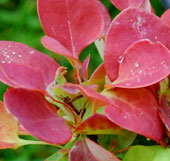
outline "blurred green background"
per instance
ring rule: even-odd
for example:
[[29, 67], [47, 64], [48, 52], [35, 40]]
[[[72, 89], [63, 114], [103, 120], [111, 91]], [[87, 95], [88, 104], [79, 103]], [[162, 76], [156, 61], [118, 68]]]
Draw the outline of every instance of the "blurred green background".
[[[73, 75], [72, 69], [70, 65], [64, 57], [58, 55], [48, 51], [41, 44], [40, 40], [44, 33], [42, 29], [37, 15], [36, 4], [36, 0], [0, 0], [0, 40], [16, 41], [21, 42], [30, 46], [42, 52], [47, 54], [55, 59], [61, 65], [68, 67], [68, 79], [72, 79]], [[0, 161], [42, 161], [57, 150], [56, 148], [47, 146], [30, 145], [17, 149], [19, 150], [0, 150]], [[89, 54], [91, 54], [90, 69], [90, 73], [102, 62], [93, 43], [81, 53], [80, 58], [82, 61]], [[163, 6], [159, 0], [150, 0], [155, 10], [157, 15], [160, 16], [165, 10]], [[113, 7], [109, 0], [100, 0], [105, 4], [111, 14], [112, 20], [119, 11]], [[8, 87], [0, 82], [0, 99], [3, 100], [3, 94]]]

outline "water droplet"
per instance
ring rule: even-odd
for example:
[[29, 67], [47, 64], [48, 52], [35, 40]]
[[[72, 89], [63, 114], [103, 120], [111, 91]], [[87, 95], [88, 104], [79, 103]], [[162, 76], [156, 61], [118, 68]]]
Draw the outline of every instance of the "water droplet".
[[159, 39], [157, 38], [159, 37], [155, 36], [155, 40]]
[[144, 115], [144, 113], [142, 112], [139, 114]]
[[7, 61], [8, 64], [12, 64], [11, 63], [10, 59], [9, 61]]
[[126, 83], [126, 86], [130, 86], [130, 84], [128, 83]]
[[166, 63], [163, 61], [162, 60], [161, 65], [164, 65]]
[[14, 55], [17, 53], [14, 51], [11, 53]]
[[8, 45], [8, 48], [11, 48], [11, 45]]
[[124, 115], [124, 119], [127, 119], [129, 117], [125, 116]]
[[31, 51], [28, 53], [33, 54], [34, 54], [34, 51]]
[[10, 56], [8, 55], [5, 57], [10, 58]]
[[139, 64], [137, 63], [135, 63], [135, 67], [139, 67]]
[[141, 78], [137, 78], [137, 81], [139, 84], [141, 80], [139, 79]]
[[144, 71], [141, 70], [139, 70], [138, 73], [140, 74]]
[[21, 56], [23, 55], [18, 55], [19, 58], [23, 57]]
[[119, 56], [118, 59], [118, 63], [121, 64], [123, 62], [124, 58], [123, 56]]
[[3, 60], [1, 60], [1, 63], [3, 64], [7, 63]]

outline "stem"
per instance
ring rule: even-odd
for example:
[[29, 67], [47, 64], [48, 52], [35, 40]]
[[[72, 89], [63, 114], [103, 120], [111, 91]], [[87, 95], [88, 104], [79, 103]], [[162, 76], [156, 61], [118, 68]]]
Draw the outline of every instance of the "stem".
[[121, 149], [113, 153], [115, 154], [123, 152], [129, 150], [129, 149], [131, 146], [128, 147], [123, 149]]

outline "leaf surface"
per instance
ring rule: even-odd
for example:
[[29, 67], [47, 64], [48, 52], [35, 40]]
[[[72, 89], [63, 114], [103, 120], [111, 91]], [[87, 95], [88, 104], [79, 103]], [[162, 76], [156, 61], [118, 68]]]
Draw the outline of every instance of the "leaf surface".
[[126, 89], [115, 89], [111, 91], [106, 91], [101, 94], [103, 94], [108, 97], [113, 101], [113, 104], [109, 106], [105, 106], [105, 113], [108, 118], [116, 124], [130, 131], [137, 133], [154, 140], [158, 142], [162, 140], [163, 134], [163, 127], [158, 115], [158, 106], [157, 102], [152, 94], [148, 90], [144, 89], [136, 89], [132, 90]]
[[163, 21], [170, 27], [170, 9], [168, 9], [162, 14], [161, 19]]
[[124, 52], [123, 59], [119, 66], [119, 75], [117, 79], [111, 84], [107, 85], [111, 87], [133, 88], [137, 88], [149, 86], [156, 83], [160, 82], [163, 79], [169, 75], [170, 71], [170, 51], [164, 46], [160, 43], [158, 42], [154, 43], [149, 40], [139, 40], [133, 44]]
[[36, 89], [45, 90], [46, 86], [54, 80], [56, 71], [59, 66], [53, 59], [39, 52], [32, 48], [20, 43], [7, 41], [0, 41], [0, 80], [4, 83], [10, 85], [8, 86], [16, 87], [20, 87], [32, 89]]
[[5, 108], [4, 109], [4, 105], [1, 101], [0, 104], [0, 117], [1, 115], [0, 120], [0, 149], [12, 148], [16, 148], [19, 143], [18, 132], [18, 123], [14, 117], [8, 113], [7, 112]]
[[122, 58], [125, 51], [131, 45], [138, 40], [144, 39], [148, 39], [152, 41], [152, 42], [156, 42], [158, 41], [160, 42], [169, 49], [170, 49], [170, 29], [166, 24], [161, 21], [161, 19], [154, 15], [141, 9], [133, 8], [128, 8], [120, 13], [112, 22], [112, 23], [109, 28], [107, 33], [105, 46], [104, 61], [105, 70], [111, 81], [113, 81], [118, 77], [119, 67], [119, 63], [123, 60]]
[[34, 91], [27, 90], [25, 89], [18, 88], [16, 89], [12, 89], [8, 90], [5, 94], [5, 104], [10, 113], [14, 115], [28, 132], [41, 140], [48, 142], [52, 144], [63, 144], [67, 142], [71, 139], [72, 135], [71, 130], [66, 125], [63, 119], [58, 116], [50, 110], [50, 108], [54, 108], [53, 105], [49, 104], [41, 93]]
[[76, 129], [76, 133], [80, 133], [92, 135], [90, 134], [118, 134], [122, 133], [122, 131], [120, 127], [116, 125], [108, 119], [107, 118], [105, 115], [99, 114], [98, 115], [97, 113], [89, 117], [80, 124]]
[[88, 68], [90, 60], [90, 55], [84, 60], [83, 64], [82, 69], [81, 73], [82, 71], [82, 76], [84, 81], [87, 81], [88, 79]]
[[[104, 20], [101, 9], [96, 1], [92, 0], [61, 0], [38, 0], [38, 11], [41, 23], [47, 35], [48, 36], [53, 38], [57, 40], [59, 45], [54, 47], [56, 48], [60, 48], [59, 50], [64, 48], [71, 53], [71, 56], [76, 59], [78, 59], [78, 57], [81, 51], [88, 45], [98, 38], [102, 32], [104, 27]], [[63, 55], [68, 56], [68, 52], [64, 53], [58, 53]], [[48, 44], [46, 47], [48, 48]]]

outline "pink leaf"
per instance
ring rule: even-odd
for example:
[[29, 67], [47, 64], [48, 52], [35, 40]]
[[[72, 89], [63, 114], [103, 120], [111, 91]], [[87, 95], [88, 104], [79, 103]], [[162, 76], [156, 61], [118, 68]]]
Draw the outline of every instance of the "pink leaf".
[[10, 113], [14, 115], [28, 132], [41, 140], [48, 142], [52, 144], [63, 144], [67, 142], [71, 139], [72, 134], [70, 129], [66, 126], [64, 120], [55, 114], [51, 112], [50, 108], [55, 108], [54, 106], [48, 103], [45, 99], [43, 95], [38, 92], [24, 89], [16, 88], [18, 89], [12, 89], [8, 90], [5, 94], [5, 104]]
[[160, 81], [169, 75], [170, 71], [170, 51], [164, 46], [160, 43], [159, 42], [153, 43], [149, 40], [139, 40], [130, 46], [125, 52], [123, 56], [123, 60], [120, 64], [119, 69], [119, 75], [117, 79], [111, 84], [108, 84], [109, 87], [113, 87], [132, 88], [136, 88], [148, 86], [156, 83]]
[[106, 38], [105, 48], [104, 59], [104, 63], [106, 72], [110, 79], [113, 81], [117, 78], [118, 75], [119, 63], [122, 62], [122, 57], [126, 49], [136, 41], [139, 40], [144, 39], [148, 39], [152, 41], [152, 42], [156, 42], [158, 41], [160, 42], [168, 48], [170, 49], [170, 28], [165, 24], [156, 16], [141, 9], [134, 8], [130, 8], [121, 12], [113, 21], [108, 31]]
[[161, 20], [164, 21], [170, 28], [170, 9], [169, 9], [165, 11], [161, 17]]
[[160, 116], [160, 117], [166, 127], [169, 132], [170, 130], [170, 108], [168, 104], [168, 102], [166, 96], [163, 95], [161, 99], [160, 108], [160, 114], [159, 112]]
[[90, 55], [84, 60], [82, 68], [82, 76], [84, 81], [87, 81], [88, 79], [88, 68], [90, 59]]
[[89, 117], [80, 124], [76, 129], [76, 133], [91, 134], [118, 134], [122, 133], [122, 129], [118, 126], [116, 125], [108, 119], [107, 118], [105, 115], [99, 114], [97, 114], [97, 113]]
[[136, 8], [140, 7], [143, 1], [144, 0], [112, 0], [110, 1], [114, 4], [112, 5], [116, 5], [114, 6], [121, 10], [125, 9], [129, 7], [138, 7]]
[[94, 142], [86, 138], [85, 137], [84, 141], [79, 141], [74, 145], [69, 154], [69, 160], [72, 161], [120, 161], [114, 154], [106, 150], [102, 147]]
[[46, 86], [51, 82], [54, 80], [56, 71], [59, 66], [53, 59], [39, 52], [32, 48], [27, 46], [20, 43], [7, 41], [0, 41], [0, 80], [10, 86], [15, 87], [21, 87], [33, 89], [38, 89], [45, 90]]
[[111, 22], [111, 18], [109, 13], [107, 9], [100, 0], [96, 0], [98, 4], [98, 5], [100, 8], [101, 9], [104, 20], [104, 25], [103, 34], [105, 34], [106, 33], [109, 26]]
[[62, 47], [62, 51], [67, 50], [67, 54], [63, 53], [64, 55], [68, 55], [68, 51], [71, 53], [73, 58], [78, 59], [78, 57], [81, 51], [88, 45], [98, 38], [102, 32], [104, 27], [104, 22], [102, 13], [100, 7], [99, 7], [97, 2], [93, 0], [68, 0], [38, 0], [38, 10], [40, 19], [43, 27], [47, 35], [48, 36], [53, 38], [57, 40], [59, 45], [54, 48], [59, 51], [60, 51]]
[[113, 102], [115, 102], [111, 105], [105, 107], [105, 112], [107, 117], [113, 122], [121, 127], [139, 134], [144, 135], [144, 136], [157, 141], [161, 141], [163, 137], [163, 130], [161, 122], [158, 115], [158, 106], [157, 102], [152, 94], [147, 90], [143, 88], [144, 89], [137, 89], [133, 90], [125, 89], [121, 89], [115, 88], [114, 90], [106, 92], [105, 95], [109, 95]]

